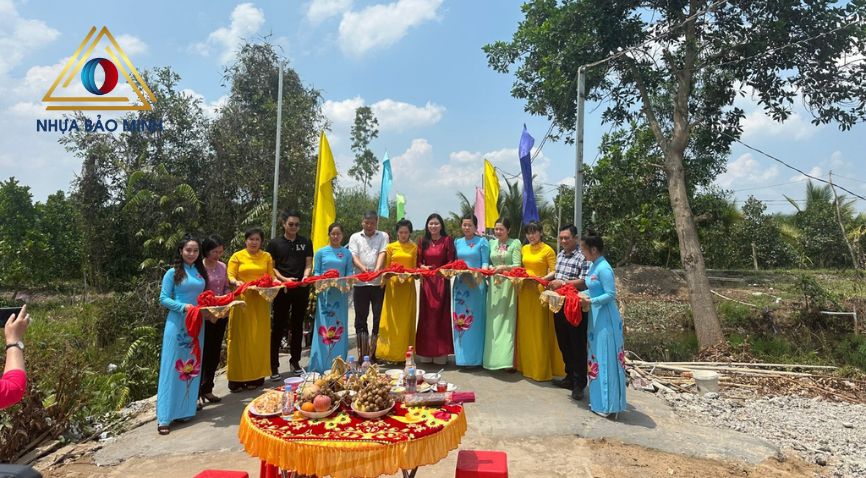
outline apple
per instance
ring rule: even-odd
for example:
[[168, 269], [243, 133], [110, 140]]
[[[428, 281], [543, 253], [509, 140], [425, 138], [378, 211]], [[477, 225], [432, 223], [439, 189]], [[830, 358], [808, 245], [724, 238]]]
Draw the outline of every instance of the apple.
[[319, 395], [314, 398], [313, 402], [316, 412], [324, 412], [330, 410], [332, 405], [332, 401], [330, 397], [325, 395]]

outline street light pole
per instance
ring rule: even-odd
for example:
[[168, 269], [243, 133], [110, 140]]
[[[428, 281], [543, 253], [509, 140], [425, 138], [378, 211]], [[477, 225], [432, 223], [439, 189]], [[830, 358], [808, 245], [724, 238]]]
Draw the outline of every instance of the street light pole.
[[577, 229], [578, 237], [582, 237], [582, 221], [583, 213], [582, 209], [583, 197], [583, 175], [582, 171], [583, 161], [584, 139], [584, 114], [585, 92], [585, 73], [587, 65], [583, 65], [579, 67], [577, 77], [577, 100], [576, 123], [576, 160], [575, 179], [574, 202], [574, 225]]
[[271, 231], [271, 238], [276, 237], [276, 226], [277, 218], [278, 196], [279, 173], [280, 159], [281, 135], [281, 124], [283, 97], [283, 68], [281, 63], [279, 67], [277, 113], [275, 156], [275, 164], [273, 190], [272, 212]]

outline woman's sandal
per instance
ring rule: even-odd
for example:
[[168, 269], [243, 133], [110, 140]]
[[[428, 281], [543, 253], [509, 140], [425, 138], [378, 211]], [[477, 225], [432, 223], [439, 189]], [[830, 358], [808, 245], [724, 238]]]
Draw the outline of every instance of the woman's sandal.
[[217, 403], [221, 402], [221, 397], [219, 397], [210, 392], [201, 395], [200, 399], [201, 397], [202, 402]]
[[157, 430], [158, 430], [159, 435], [167, 435], [171, 432], [168, 425], [159, 425]]

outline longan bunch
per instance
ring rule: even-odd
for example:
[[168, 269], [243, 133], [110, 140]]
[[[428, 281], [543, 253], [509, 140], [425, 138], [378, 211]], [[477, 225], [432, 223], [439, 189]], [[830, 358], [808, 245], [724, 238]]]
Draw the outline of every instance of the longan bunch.
[[355, 408], [360, 411], [367, 412], [375, 412], [387, 409], [392, 405], [392, 400], [390, 396], [390, 382], [387, 377], [379, 376], [370, 379], [365, 375], [361, 380], [368, 379], [358, 393], [355, 403]]

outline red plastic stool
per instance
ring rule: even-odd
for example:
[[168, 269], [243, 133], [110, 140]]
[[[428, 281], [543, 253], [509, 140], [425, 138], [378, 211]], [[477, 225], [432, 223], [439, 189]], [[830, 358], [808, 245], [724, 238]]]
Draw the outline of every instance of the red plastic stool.
[[497, 451], [461, 450], [458, 455], [455, 478], [508, 478], [507, 455], [505, 452]]
[[249, 474], [243, 471], [221, 470], [204, 470], [193, 477], [196, 478], [249, 478]]

